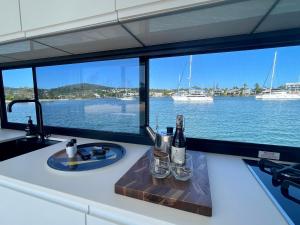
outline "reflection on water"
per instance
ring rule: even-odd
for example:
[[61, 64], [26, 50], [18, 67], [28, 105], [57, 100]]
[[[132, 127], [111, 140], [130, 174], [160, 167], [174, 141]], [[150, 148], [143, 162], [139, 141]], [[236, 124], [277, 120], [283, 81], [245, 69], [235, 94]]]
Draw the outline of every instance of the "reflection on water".
[[[186, 119], [186, 127], [185, 131], [187, 136], [191, 137], [261, 143], [280, 145], [286, 145], [300, 147], [300, 101], [259, 101], [254, 99], [254, 97], [215, 97], [213, 103], [176, 103], [170, 98], [166, 97], [150, 98], [150, 125], [155, 127], [155, 116], [158, 115], [161, 130], [168, 126], [175, 126], [176, 114], [183, 114]], [[63, 127], [80, 128], [121, 132], [128, 132], [139, 133], [139, 103], [138, 99], [131, 101], [124, 101], [111, 98], [105, 99], [77, 100], [55, 101], [42, 102], [44, 115], [44, 120], [46, 125]], [[35, 114], [34, 109], [31, 104], [20, 104], [14, 106], [16, 113], [9, 115], [10, 121], [25, 122], [26, 120], [25, 116], [31, 113]]]
[[[122, 132], [139, 133], [139, 100], [137, 99], [130, 101], [124, 101], [111, 98], [105, 99], [96, 99], [74, 100], [42, 101], [43, 110], [44, 124], [50, 126], [63, 127], [78, 128], [100, 130], [118, 132]], [[34, 114], [35, 113], [34, 108], [27, 104], [18, 104], [19, 110], [14, 115], [10, 115], [10, 121], [21, 122], [25, 123], [26, 119], [23, 118], [28, 114]], [[26, 115], [20, 111], [26, 111]]]
[[139, 133], [139, 104], [138, 100], [124, 102], [124, 101], [113, 99], [92, 99], [90, 100], [77, 100], [59, 101], [48, 103], [47, 102], [43, 103], [44, 114], [45, 120], [45, 124], [52, 126], [79, 128], [120, 132], [128, 132]]
[[24, 103], [20, 104], [14, 104], [12, 108], [12, 112], [8, 113], [7, 114], [7, 118], [9, 122], [27, 123], [28, 119], [27, 116], [31, 116], [32, 119], [34, 124], [36, 124], [36, 116], [35, 107], [35, 103]]

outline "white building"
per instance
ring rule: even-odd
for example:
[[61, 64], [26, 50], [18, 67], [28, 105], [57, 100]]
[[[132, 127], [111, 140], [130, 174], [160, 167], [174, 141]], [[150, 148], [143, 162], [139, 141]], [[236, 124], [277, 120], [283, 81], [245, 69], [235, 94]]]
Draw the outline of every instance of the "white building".
[[286, 83], [285, 86], [287, 90], [294, 92], [300, 92], [300, 82], [295, 82], [293, 83]]

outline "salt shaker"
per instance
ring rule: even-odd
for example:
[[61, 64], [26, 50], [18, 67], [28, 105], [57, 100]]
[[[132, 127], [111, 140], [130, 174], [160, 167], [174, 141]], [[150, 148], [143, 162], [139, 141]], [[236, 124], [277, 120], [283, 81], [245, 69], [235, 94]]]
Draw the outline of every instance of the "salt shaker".
[[66, 148], [66, 152], [69, 158], [74, 158], [74, 156], [75, 156], [77, 152], [77, 148], [72, 141], [71, 141], [67, 143]]

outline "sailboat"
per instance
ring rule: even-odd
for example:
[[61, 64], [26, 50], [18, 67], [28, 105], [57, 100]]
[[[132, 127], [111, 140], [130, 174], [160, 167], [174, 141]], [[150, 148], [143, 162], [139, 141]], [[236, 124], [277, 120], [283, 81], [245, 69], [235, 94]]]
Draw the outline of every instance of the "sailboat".
[[291, 93], [285, 90], [280, 90], [282, 89], [277, 90], [273, 90], [273, 82], [275, 73], [277, 58], [277, 51], [275, 51], [273, 63], [272, 70], [271, 80], [270, 89], [264, 90], [261, 94], [257, 95], [256, 94], [256, 99], [261, 100], [300, 100], [300, 94], [298, 93]]
[[134, 97], [130, 96], [124, 96], [120, 98], [117, 99], [124, 101], [130, 101], [136, 99]]
[[123, 96], [118, 98], [119, 100], [128, 101], [135, 100], [135, 97], [130, 95], [127, 93], [123, 94], [125, 95], [121, 95]]
[[127, 86], [126, 84], [125, 89], [125, 94], [124, 94], [120, 97], [117, 98], [117, 99], [125, 101], [130, 101], [135, 100], [135, 97], [133, 95], [129, 94], [126, 86]]
[[211, 102], [213, 101], [213, 97], [207, 95], [202, 91], [196, 90], [192, 90], [191, 88], [192, 70], [192, 56], [190, 56], [189, 61], [189, 78], [188, 76], [189, 84], [189, 88], [188, 92], [180, 91], [179, 92], [179, 87], [176, 94], [172, 95], [172, 99], [175, 101], [188, 101], [207, 102]]

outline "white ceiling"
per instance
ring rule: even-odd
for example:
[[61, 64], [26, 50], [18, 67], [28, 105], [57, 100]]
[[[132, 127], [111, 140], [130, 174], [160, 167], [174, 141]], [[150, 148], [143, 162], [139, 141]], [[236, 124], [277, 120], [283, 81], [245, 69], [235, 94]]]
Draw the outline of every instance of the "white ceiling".
[[280, 0], [278, 4], [272, 8], [276, 0], [247, 0], [243, 1], [226, 1], [222, 4], [200, 8], [174, 12], [170, 14], [147, 18], [142, 18], [136, 21], [120, 22], [118, 24], [73, 32], [12, 43], [0, 45], [0, 64], [10, 62], [62, 56], [78, 54], [130, 48], [177, 42], [229, 36], [243, 34], [249, 34], [255, 31], [256, 33], [294, 28], [300, 28], [300, 0]]
[[28, 41], [23, 41], [12, 43], [1, 45], [0, 46], [0, 56], [8, 57], [16, 59], [15, 61], [25, 60], [29, 60], [41, 58], [55, 57], [60, 56], [68, 55], [68, 54], [64, 52], [51, 47], [34, 42], [30, 40], [26, 40]]
[[0, 62], [3, 63], [13, 62], [17, 60], [14, 59], [1, 56], [0, 57]]
[[295, 28], [299, 28], [300, 26], [300, 1], [298, 0], [281, 0], [264, 21], [258, 28], [256, 32], [264, 32], [268, 31], [279, 30]]
[[141, 44], [134, 39], [121, 25], [113, 25], [110, 26], [93, 29], [81, 31], [49, 37], [34, 39], [40, 43], [46, 44], [63, 50], [68, 52], [72, 54], [77, 54], [91, 52], [95, 52], [111, 50], [137, 47], [141, 47]]
[[274, 2], [274, 0], [254, 0], [211, 7], [169, 15], [152, 18], [125, 23], [125, 25], [134, 35], [146, 45], [152, 45], [202, 39], [227, 36], [250, 33], [256, 25], [267, 12]]

